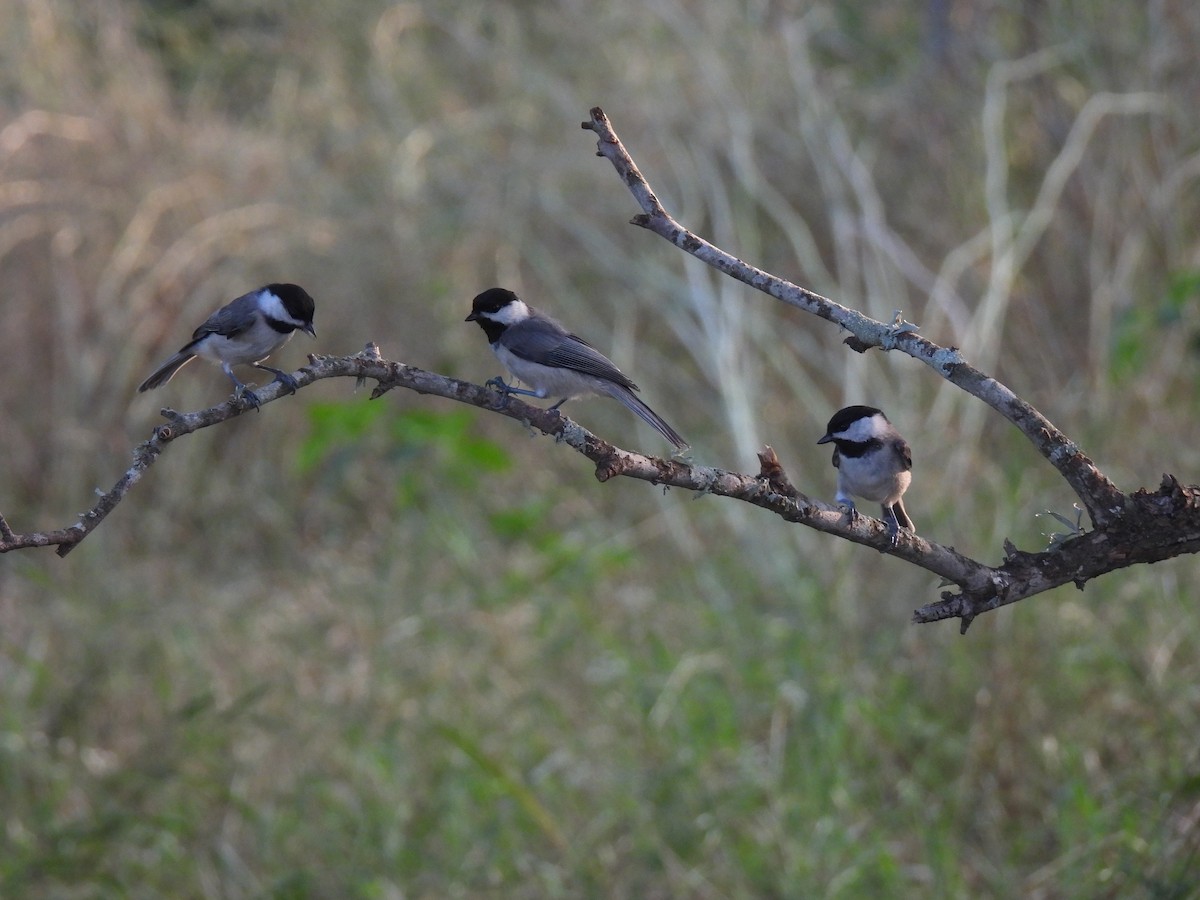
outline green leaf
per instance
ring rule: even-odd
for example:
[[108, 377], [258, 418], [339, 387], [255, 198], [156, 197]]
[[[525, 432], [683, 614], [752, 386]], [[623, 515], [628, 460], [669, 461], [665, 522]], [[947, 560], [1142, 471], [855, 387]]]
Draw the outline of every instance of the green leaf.
[[341, 403], [327, 402], [315, 403], [308, 407], [309, 433], [296, 450], [296, 465], [301, 474], [306, 474], [326, 460], [337, 450], [358, 441], [387, 410], [384, 405], [364, 400], [356, 403]]

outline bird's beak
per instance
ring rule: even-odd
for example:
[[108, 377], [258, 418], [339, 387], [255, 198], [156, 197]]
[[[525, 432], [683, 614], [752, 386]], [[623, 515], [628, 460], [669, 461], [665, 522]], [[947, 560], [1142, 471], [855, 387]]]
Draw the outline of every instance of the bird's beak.
[[314, 338], [316, 337], [315, 326], [310, 322], [301, 328], [305, 333]]
[[477, 313], [473, 311], [463, 320], [466, 322], [476, 321], [478, 318]]
[[831, 442], [834, 439], [828, 434], [827, 434], [817, 441], [817, 445]]

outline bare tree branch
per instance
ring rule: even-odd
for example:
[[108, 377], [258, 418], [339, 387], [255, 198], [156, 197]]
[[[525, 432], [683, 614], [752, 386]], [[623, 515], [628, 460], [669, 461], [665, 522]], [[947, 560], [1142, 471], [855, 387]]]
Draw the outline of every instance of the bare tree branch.
[[[357, 355], [345, 357], [314, 356], [294, 375], [301, 388], [321, 379], [339, 377], [375, 380], [372, 400], [398, 387], [459, 402], [506, 416], [572, 447], [593, 462], [597, 479], [603, 482], [619, 476], [739, 500], [762, 508], [784, 519], [889, 553], [940, 576], [959, 590], [914, 612], [916, 623], [959, 617], [963, 633], [980, 614], [1071, 582], [1081, 588], [1092, 578], [1134, 564], [1155, 562], [1200, 550], [1200, 487], [1183, 485], [1167, 474], [1158, 490], [1122, 494], [1069, 438], [1003, 385], [966, 363], [957, 349], [944, 347], [917, 336], [905, 322], [882, 323], [746, 264], [687, 231], [668, 215], [615, 135], [601, 109], [583, 126], [598, 133], [600, 154], [611, 161], [646, 212], [632, 220], [724, 272], [783, 301], [838, 324], [852, 334], [845, 342], [860, 353], [872, 347], [899, 350], [920, 360], [1012, 421], [1073, 487], [1091, 517], [1093, 530], [1068, 534], [1040, 553], [1022, 552], [1008, 544], [1002, 564], [993, 568], [917, 535], [902, 531], [894, 548], [883, 522], [864, 516], [851, 520], [844, 511], [806, 496], [791, 484], [770, 446], [759, 453], [760, 471], [755, 475], [695, 464], [677, 457], [665, 459], [624, 450], [594, 435], [556, 410], [536, 407], [488, 388], [382, 358], [374, 343]], [[232, 400], [192, 414], [163, 409], [164, 422], [133, 450], [133, 464], [78, 522], [57, 531], [17, 533], [0, 514], [0, 552], [53, 545], [63, 557], [102, 522], [175, 439], [242, 414], [246, 407]], [[264, 405], [280, 398], [285, 390], [275, 382], [258, 392]]]
[[1087, 510], [1094, 525], [1104, 525], [1120, 514], [1124, 498], [1118, 488], [1052, 423], [1003, 384], [969, 365], [956, 347], [942, 347], [916, 334], [905, 322], [883, 323], [746, 263], [687, 230], [668, 214], [614, 131], [602, 109], [596, 107], [582, 127], [598, 135], [598, 154], [610, 161], [645, 213], [630, 221], [657, 234], [716, 269], [782, 301], [840, 326], [852, 334], [845, 342], [860, 353], [874, 346], [883, 350], [899, 350], [933, 368], [941, 376], [988, 404], [1019, 428], [1045, 458], [1063, 475]]
[[[1124, 512], [1112, 525], [1067, 540], [1042, 553], [1026, 553], [1010, 548], [1002, 566], [991, 568], [944, 546], [907, 532], [901, 532], [898, 545], [892, 548], [884, 523], [864, 515], [850, 521], [843, 510], [806, 496], [791, 484], [771, 447], [759, 453], [760, 471], [755, 475], [641, 454], [614, 446], [555, 410], [533, 406], [489, 388], [381, 358], [374, 343], [363, 352], [349, 357], [309, 356], [309, 364], [293, 374], [301, 388], [325, 378], [350, 377], [377, 381], [372, 400], [398, 387], [459, 402], [513, 419], [573, 448], [594, 463], [596, 477], [602, 483], [618, 476], [746, 502], [793, 522], [894, 555], [929, 571], [962, 589], [960, 595], [943, 594], [943, 600], [915, 612], [918, 623], [960, 617], [963, 632], [976, 615], [1070, 582], [1082, 587], [1089, 578], [1136, 563], [1149, 562], [1200, 550], [1200, 487], [1183, 487], [1168, 475], [1157, 493], [1140, 491], [1125, 500]], [[77, 523], [57, 531], [17, 533], [0, 514], [0, 552], [55, 545], [64, 557], [101, 523], [174, 440], [243, 414], [247, 408], [232, 399], [208, 409], [187, 413], [163, 408], [164, 424], [157, 425], [149, 439], [133, 449], [133, 464]], [[257, 391], [264, 406], [287, 395], [279, 384], [273, 383]]]
[[[598, 135], [597, 155], [609, 160], [644, 212], [630, 223], [646, 228], [716, 269], [779, 300], [834, 323], [852, 334], [844, 343], [860, 353], [874, 347], [885, 351], [898, 350], [926, 364], [941, 376], [987, 404], [1013, 423], [1060, 473], [1086, 508], [1094, 530], [1060, 541], [1043, 553], [1023, 553], [1009, 546], [1002, 566], [992, 569], [972, 560], [960, 570], [969, 577], [946, 576], [963, 591], [959, 594], [943, 593], [943, 600], [915, 611], [914, 620], [921, 623], [959, 617], [963, 633], [979, 614], [1073, 581], [1080, 589], [1090, 578], [1136, 563], [1156, 561], [1200, 550], [1200, 487], [1181, 487], [1172, 476], [1165, 476], [1159, 492], [1123, 494], [1067, 436], [1008, 387], [968, 363], [956, 347], [943, 347], [918, 335], [898, 314], [895, 323], [881, 322], [746, 263], [691, 232], [671, 217], [618, 137], [603, 110], [596, 107], [581, 127]], [[1129, 102], [1137, 112], [1150, 107], [1140, 95]], [[904, 552], [896, 554], [933, 571], [938, 570]], [[918, 539], [921, 548], [937, 546]]]
[[963, 633], [977, 615], [1072, 582], [1082, 590], [1087, 581], [1100, 575], [1136, 564], [1158, 562], [1200, 550], [1200, 486], [1182, 486], [1172, 475], [1164, 475], [1160, 488], [1154, 492], [1143, 489], [1129, 495], [1122, 516], [1110, 525], [1066, 540], [1041, 553], [1028, 553], [1009, 548], [1003, 565], [993, 571], [995, 591], [988, 595], [981, 595], [968, 588], [956, 596], [944, 592], [942, 601], [915, 610], [914, 622], [925, 623], [956, 617], [961, 619]]
[[[898, 547], [892, 549], [884, 523], [862, 515], [851, 523], [843, 511], [806, 496], [792, 486], [770, 447], [760, 453], [761, 471], [756, 475], [639, 454], [610, 444], [555, 410], [533, 406], [488, 388], [382, 358], [373, 343], [364, 352], [348, 357], [309, 356], [310, 363], [293, 374], [300, 388], [326, 378], [351, 377], [378, 381], [371, 400], [397, 387], [453, 400], [503, 415], [565, 443], [593, 462], [597, 479], [602, 482], [621, 476], [701, 493], [734, 498], [765, 509], [785, 519], [899, 556], [955, 583], [985, 584], [990, 570], [952, 550], [904, 532]], [[232, 399], [204, 410], [184, 414], [168, 408], [162, 410], [166, 423], [156, 426], [150, 438], [133, 449], [134, 464], [75, 524], [57, 531], [16, 533], [0, 514], [0, 553], [33, 547], [56, 546], [63, 557], [99, 525], [174, 440], [243, 414], [248, 408]], [[264, 406], [287, 395], [277, 382], [256, 391]]]

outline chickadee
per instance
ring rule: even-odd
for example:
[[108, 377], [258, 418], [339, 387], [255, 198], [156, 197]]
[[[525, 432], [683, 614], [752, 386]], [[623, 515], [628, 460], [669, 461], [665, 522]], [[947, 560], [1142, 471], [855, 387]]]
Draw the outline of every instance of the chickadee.
[[299, 386], [290, 374], [262, 364], [263, 360], [287, 343], [296, 329], [315, 337], [313, 322], [314, 300], [304, 289], [295, 284], [272, 283], [237, 298], [215, 312], [193, 333], [192, 339], [139, 386], [138, 391], [143, 392], [166, 384], [178, 370], [198, 356], [218, 363], [235, 385], [235, 395], [242, 397], [256, 409], [261, 405], [258, 396], [236, 377], [232, 370], [234, 365], [250, 365], [273, 373], [278, 381], [292, 394]]
[[533, 391], [512, 387], [497, 378], [488, 382], [499, 386], [505, 394], [518, 394], [540, 398], [555, 396], [563, 398], [549, 408], [556, 409], [567, 400], [586, 395], [599, 394], [616, 399], [654, 428], [677, 448], [684, 449], [689, 445], [675, 430], [635, 395], [638, 387], [607, 358], [582, 339], [568, 331], [555, 320], [529, 306], [512, 292], [501, 288], [492, 288], [474, 297], [472, 310], [465, 321], [476, 321], [485, 333], [493, 351], [505, 367], [520, 381], [530, 385]]
[[901, 497], [910, 485], [912, 464], [910, 447], [879, 409], [861, 404], [840, 409], [829, 421], [826, 433], [817, 444], [835, 443], [832, 462], [838, 469], [837, 503], [849, 507], [852, 518], [858, 515], [851, 494], [880, 503], [892, 545], [897, 544], [899, 527], [915, 532], [915, 528], [904, 507]]

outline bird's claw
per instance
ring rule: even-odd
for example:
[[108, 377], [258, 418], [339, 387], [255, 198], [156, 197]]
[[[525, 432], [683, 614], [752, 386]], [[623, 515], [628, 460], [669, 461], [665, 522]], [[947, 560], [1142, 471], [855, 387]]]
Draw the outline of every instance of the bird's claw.
[[296, 378], [287, 372], [277, 372], [274, 381], [281, 383], [285, 391], [290, 394], [295, 394], [299, 388], [299, 384]]
[[235, 390], [234, 395], [235, 400], [243, 403], [246, 408], [252, 408], [259, 412], [261, 405], [261, 400], [256, 393], [244, 385], [241, 385]]
[[[889, 538], [889, 546], [894, 549], [898, 546], [901, 527], [893, 509], [884, 507], [884, 511], [883, 521], [886, 526]], [[904, 526], [904, 530], [915, 533], [915, 528], [911, 527], [911, 522], [908, 526]]]
[[485, 388], [493, 389], [500, 395], [499, 408], [507, 407], [510, 402], [512, 394], [512, 389], [501, 377], [497, 376], [492, 378], [485, 382]]
[[[852, 527], [856, 525], [862, 517], [853, 502], [839, 501], [839, 505], [844, 511], [849, 525]], [[899, 541], [899, 526], [897, 521], [885, 518], [883, 521], [887, 529], [889, 540], [889, 546], [893, 548], [897, 546]]]
[[887, 527], [889, 538], [889, 545], [893, 548], [897, 547], [899, 542], [899, 527], [897, 523], [893, 521], [887, 521], [885, 523]]

